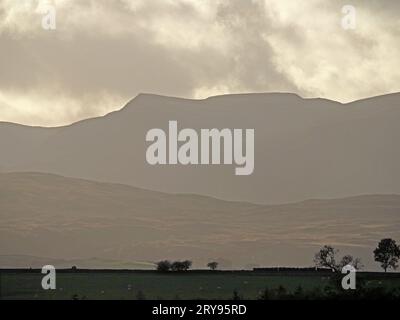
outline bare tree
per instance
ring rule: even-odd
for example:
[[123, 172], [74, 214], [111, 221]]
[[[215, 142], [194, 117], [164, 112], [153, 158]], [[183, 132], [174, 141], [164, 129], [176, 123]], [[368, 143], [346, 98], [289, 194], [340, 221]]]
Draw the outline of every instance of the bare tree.
[[364, 266], [362, 263], [360, 258], [355, 258], [351, 255], [345, 255], [342, 259], [338, 266], [340, 270], [345, 266], [347, 265], [351, 265], [357, 270], [361, 270]]
[[316, 267], [328, 268], [335, 272], [340, 272], [344, 266], [348, 265], [352, 265], [355, 269], [360, 270], [363, 266], [361, 262], [361, 259], [348, 255], [343, 256], [339, 263], [336, 260], [336, 256], [340, 251], [335, 249], [331, 246], [324, 246], [320, 251], [315, 254], [314, 260]]
[[315, 254], [314, 260], [315, 264], [317, 267], [328, 268], [336, 272], [338, 268], [336, 263], [335, 256], [338, 252], [339, 251], [335, 249], [331, 246], [324, 246], [320, 251]]

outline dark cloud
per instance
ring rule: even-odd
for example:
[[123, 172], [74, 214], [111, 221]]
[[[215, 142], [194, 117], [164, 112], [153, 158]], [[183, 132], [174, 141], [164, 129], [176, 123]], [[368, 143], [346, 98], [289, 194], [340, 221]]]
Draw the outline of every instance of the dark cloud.
[[[183, 97], [204, 96], [220, 93], [275, 91], [288, 91], [310, 96], [320, 95], [341, 101], [396, 90], [400, 76], [393, 66], [398, 61], [399, 44], [395, 43], [386, 53], [383, 47], [398, 35], [397, 28], [387, 29], [387, 25], [400, 26], [395, 13], [399, 11], [399, 1], [352, 1], [360, 9], [359, 32], [345, 32], [340, 29], [341, 7], [345, 1], [316, 1], [299, 4], [289, 1], [236, 0], [200, 1], [180, 0], [176, 1], [138, 0], [89, 0], [57, 1], [57, 30], [51, 32], [40, 29], [40, 14], [18, 8], [11, 0], [0, 0], [0, 45], [0, 103], [8, 104], [7, 110], [20, 110], [4, 120], [18, 120], [31, 100], [29, 112], [41, 114], [42, 124], [60, 124], [103, 113], [122, 106], [124, 102], [143, 91]], [[61, 95], [64, 102], [51, 109], [43, 101], [56, 101]], [[24, 103], [14, 101], [18, 95], [25, 98]], [[363, 81], [370, 75], [370, 83]]]

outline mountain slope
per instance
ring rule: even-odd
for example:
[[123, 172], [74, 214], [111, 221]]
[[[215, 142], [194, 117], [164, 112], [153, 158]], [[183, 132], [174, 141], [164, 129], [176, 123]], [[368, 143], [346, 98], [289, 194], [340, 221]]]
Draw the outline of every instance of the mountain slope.
[[[49, 257], [50, 262], [61, 258], [64, 267], [65, 260], [87, 261], [94, 257], [104, 260], [132, 262], [139, 261], [155, 261], [163, 259], [193, 259], [197, 266], [203, 267], [211, 259], [219, 259], [224, 267], [245, 267], [251, 265], [311, 265], [314, 253], [323, 245], [330, 243], [344, 252], [361, 256], [368, 268], [375, 268], [376, 264], [372, 260], [372, 251], [380, 239], [387, 237], [400, 238], [400, 196], [392, 195], [364, 196], [332, 200], [313, 200], [285, 205], [265, 206], [236, 202], [230, 202], [194, 195], [171, 195], [139, 189], [123, 185], [101, 183], [46, 174], [28, 173], [0, 174], [0, 256], [27, 256]], [[1, 266], [10, 267], [14, 257], [7, 263], [0, 258]], [[27, 266], [34, 260], [26, 259]], [[18, 260], [18, 266], [24, 263]]]
[[[197, 101], [150, 95], [139, 95], [120, 111], [112, 113], [104, 117], [84, 121], [65, 127], [47, 129], [26, 127], [0, 123], [0, 168], [4, 171], [37, 171], [107, 182], [120, 183], [163, 192], [204, 194], [223, 199], [269, 204], [300, 201], [312, 198], [334, 198], [367, 194], [400, 193], [400, 150], [398, 143], [400, 136], [400, 93], [363, 100], [345, 105], [324, 99], [304, 99], [292, 94], [248, 94], [216, 97]], [[196, 167], [170, 166], [152, 167], [146, 163], [145, 156], [148, 145], [145, 141], [146, 132], [153, 128], [167, 129], [169, 120], [177, 120], [180, 128], [254, 128], [256, 132], [255, 173], [250, 177], [236, 177], [232, 166], [200, 166]]]

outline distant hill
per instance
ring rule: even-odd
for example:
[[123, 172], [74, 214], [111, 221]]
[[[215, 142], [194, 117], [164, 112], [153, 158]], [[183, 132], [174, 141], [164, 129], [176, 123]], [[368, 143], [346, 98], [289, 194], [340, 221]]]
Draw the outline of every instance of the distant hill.
[[[135, 98], [122, 110], [103, 117], [79, 122], [69, 126], [57, 128], [36, 128], [0, 122], [0, 168], [4, 171], [30, 171], [51, 173], [106, 182], [121, 183], [148, 189], [174, 193], [190, 193], [206, 195], [228, 200], [236, 200], [267, 204], [275, 204], [301, 201], [311, 198], [339, 198], [364, 194], [400, 194], [400, 149], [397, 144], [400, 139], [400, 94], [387, 95], [344, 104], [322, 99], [305, 99], [293, 94], [276, 94], [229, 95], [200, 100], [190, 100], [143, 94]], [[219, 166], [206, 166], [192, 167], [174, 166], [152, 167], [147, 164], [145, 158], [146, 147], [145, 136], [148, 130], [154, 128], [167, 128], [169, 120], [177, 120], [180, 127], [203, 128], [256, 128], [256, 151], [254, 176], [238, 177], [233, 174], [233, 167]]]
[[[193, 259], [198, 267], [202, 267], [211, 260], [221, 261], [221, 267], [234, 268], [265, 266], [310, 266], [315, 252], [324, 244], [331, 244], [347, 253], [361, 256], [369, 269], [376, 267], [372, 260], [372, 250], [382, 237], [400, 238], [400, 195], [375, 195], [326, 200], [310, 200], [297, 203], [270, 206], [239, 202], [229, 202], [196, 195], [174, 195], [140, 189], [125, 185], [102, 183], [47, 174], [29, 173], [0, 174], [0, 255], [14, 258], [0, 258], [0, 267], [11, 267], [13, 261], [16, 267], [36, 265], [38, 260], [29, 258], [17, 260], [14, 256], [49, 257], [49, 264], [56, 259], [63, 266], [74, 263], [81, 267], [112, 267], [114, 260], [123, 263], [145, 261], [149, 263], [163, 259]], [[93, 262], [92, 257], [97, 257], [97, 261]], [[41, 259], [39, 265], [46, 260]]]

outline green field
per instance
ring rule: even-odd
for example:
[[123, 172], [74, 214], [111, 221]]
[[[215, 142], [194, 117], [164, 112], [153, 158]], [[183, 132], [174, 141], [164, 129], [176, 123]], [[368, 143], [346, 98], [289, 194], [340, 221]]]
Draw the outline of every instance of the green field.
[[[75, 298], [80, 299], [117, 299], [122, 300], [141, 299], [220, 299], [227, 300], [233, 298], [233, 293], [235, 289], [243, 299], [257, 299], [267, 287], [272, 290], [282, 286], [289, 292], [295, 292], [300, 285], [304, 291], [317, 290], [322, 290], [332, 283], [329, 275], [293, 273], [231, 272], [203, 272], [171, 273], [165, 274], [154, 272], [93, 271], [65, 272], [57, 272], [57, 289], [53, 291], [44, 291], [41, 287], [42, 276], [39, 271], [29, 272], [1, 271], [1, 299], [45, 299], [68, 300]], [[396, 274], [385, 275], [381, 274], [359, 274], [357, 278], [362, 279], [365, 287], [374, 288], [396, 289], [400, 288], [400, 276]]]

